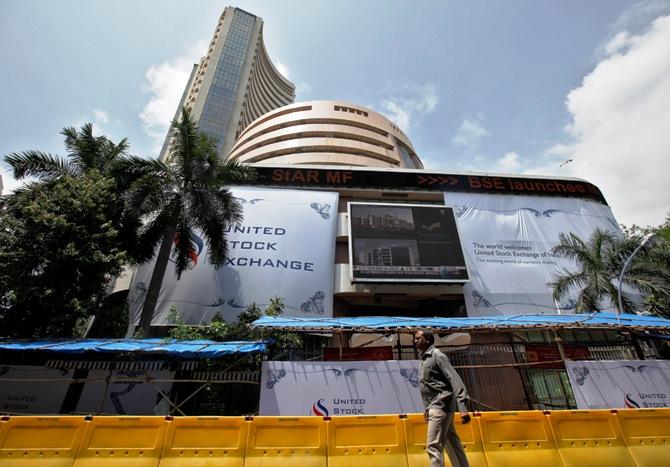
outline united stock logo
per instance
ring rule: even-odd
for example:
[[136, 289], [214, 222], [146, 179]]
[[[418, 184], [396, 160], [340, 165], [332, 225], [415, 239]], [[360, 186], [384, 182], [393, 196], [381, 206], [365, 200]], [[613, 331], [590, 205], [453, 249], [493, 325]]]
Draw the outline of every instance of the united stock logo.
[[325, 416], [326, 417], [330, 415], [328, 408], [324, 405], [324, 399], [319, 399], [319, 400], [315, 402], [312, 406], [311, 411], [311, 415], [321, 416]]

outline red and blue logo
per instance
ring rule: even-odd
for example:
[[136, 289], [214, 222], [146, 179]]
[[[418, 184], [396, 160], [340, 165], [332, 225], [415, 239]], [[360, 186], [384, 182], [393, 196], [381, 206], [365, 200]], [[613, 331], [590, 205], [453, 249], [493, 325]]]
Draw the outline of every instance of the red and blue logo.
[[319, 400], [315, 402], [312, 406], [311, 413], [312, 415], [321, 416], [325, 416], [325, 417], [329, 416], [329, 411], [325, 405], [324, 404], [324, 399], [319, 399]]
[[[196, 266], [198, 262], [198, 258], [202, 251], [204, 247], [204, 241], [198, 235], [191, 231], [190, 238], [190, 245], [188, 253], [189, 257], [189, 263], [187, 267], [188, 269], [192, 269]], [[173, 247], [172, 253], [170, 259], [171, 262], [176, 262], [176, 248]], [[179, 244], [179, 237], [175, 235], [173, 242], [174, 246], [177, 247]]]

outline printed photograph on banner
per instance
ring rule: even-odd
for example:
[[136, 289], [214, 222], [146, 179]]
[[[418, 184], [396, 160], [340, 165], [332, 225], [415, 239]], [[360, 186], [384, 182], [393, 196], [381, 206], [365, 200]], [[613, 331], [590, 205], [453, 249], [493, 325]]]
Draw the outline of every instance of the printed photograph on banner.
[[[480, 316], [526, 314], [551, 314], [574, 313], [576, 302], [576, 294], [570, 294], [560, 302], [555, 302], [552, 297], [553, 290], [550, 284], [560, 272], [574, 270], [574, 261], [552, 254], [552, 248], [558, 244], [560, 233], [573, 233], [582, 238], [588, 238], [597, 228], [621, 236], [620, 229], [607, 205], [595, 201], [573, 198], [465, 193], [444, 193], [445, 205], [453, 207], [461, 238], [465, 257], [470, 273], [470, 280], [463, 288], [468, 316]], [[610, 304], [605, 303], [605, 312]]]
[[349, 203], [350, 235], [350, 259], [352, 275], [352, 281], [367, 281], [378, 282], [399, 280], [413, 282], [463, 282], [469, 279], [452, 210], [441, 206]]

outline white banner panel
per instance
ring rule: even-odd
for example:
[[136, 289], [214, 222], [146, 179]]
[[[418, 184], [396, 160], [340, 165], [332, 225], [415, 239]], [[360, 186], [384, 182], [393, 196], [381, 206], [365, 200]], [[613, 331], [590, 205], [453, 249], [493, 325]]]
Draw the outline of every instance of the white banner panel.
[[629, 360], [627, 361], [566, 361], [565, 364], [573, 390], [578, 408], [583, 409], [631, 408], [661, 408], [670, 407], [670, 361], [664, 360]]
[[573, 271], [575, 266], [572, 261], [552, 256], [550, 250], [559, 243], [559, 234], [572, 232], [584, 239], [588, 238], [596, 228], [620, 234], [620, 230], [609, 207], [594, 201], [570, 198], [462, 193], [444, 193], [445, 205], [454, 207], [464, 252], [470, 274], [470, 282], [464, 285], [464, 291], [468, 315], [473, 317], [480, 316], [544, 313], [548, 314], [573, 313], [575, 306], [575, 297], [569, 297], [561, 303], [555, 303], [552, 298], [552, 289], [547, 285], [563, 267]]
[[[173, 382], [159, 382], [155, 384], [148, 382], [111, 382], [106, 392], [106, 385], [104, 381], [109, 375], [109, 371], [94, 370], [89, 372], [87, 378], [93, 380], [101, 380], [97, 382], [86, 382], [76, 409], [77, 413], [95, 413], [100, 412], [104, 414], [135, 415], [168, 415], [170, 406], [168, 402], [158, 393], [156, 386], [167, 395], [171, 389]], [[143, 380], [147, 377], [160, 380], [173, 380], [176, 373], [172, 371], [122, 370], [112, 371], [112, 379]]]
[[409, 360], [403, 361], [292, 362], [288, 361], [265, 361], [262, 365], [261, 387], [259, 411], [259, 415], [284, 415], [297, 416], [310, 415], [323, 416], [414, 413], [424, 411], [419, 388], [419, 361]]
[[[54, 369], [41, 366], [23, 365], [13, 365], [9, 366], [0, 366], [0, 413], [47, 414], [55, 414], [59, 413], [69, 386], [69, 382], [46, 382], [33, 380], [71, 380], [73, 370], [66, 370]], [[10, 379], [23, 381], [6, 381]]]
[[[255, 303], [263, 309], [271, 297], [278, 296], [286, 303], [285, 316], [320, 317], [332, 317], [334, 260], [338, 194], [329, 192], [241, 187], [236, 187], [231, 190], [244, 209], [244, 220], [240, 226], [231, 228], [227, 235], [229, 256], [223, 268], [217, 271], [206, 261], [207, 247], [200, 235], [192, 238], [193, 252], [192, 267], [177, 280], [170, 263], [163, 282], [153, 324], [164, 324], [172, 306], [176, 308], [183, 321], [188, 324], [207, 324], [217, 312], [230, 322], [250, 304]], [[129, 296], [131, 322], [137, 325], [153, 268], [153, 262], [139, 268], [134, 277]]]

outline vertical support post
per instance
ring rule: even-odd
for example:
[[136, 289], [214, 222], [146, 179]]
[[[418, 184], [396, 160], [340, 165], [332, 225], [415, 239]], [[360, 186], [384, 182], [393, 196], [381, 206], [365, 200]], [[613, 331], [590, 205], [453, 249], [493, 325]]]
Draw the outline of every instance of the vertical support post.
[[96, 415], [100, 415], [102, 413], [107, 396], [109, 392], [110, 382], [115, 366], [113, 363], [110, 367], [109, 373], [107, 377], [106, 378], [105, 385], [105, 389], [97, 412]]
[[[528, 387], [529, 383], [527, 380], [528, 372], [522, 367], [516, 367], [516, 368], [520, 375], [525, 397], [529, 411], [534, 409], [531, 395]], [[509, 333], [510, 344], [514, 358], [516, 364], [521, 363], [517, 354], [515, 346], [514, 335], [513, 333]]]
[[565, 354], [562, 342], [562, 340], [559, 334], [556, 330], [553, 330], [555, 341], [557, 345], [562, 362], [563, 361], [565, 361]]
[[398, 331], [397, 336], [397, 341], [396, 346], [398, 353], [398, 360], [402, 360], [402, 350], [401, 339], [401, 335]]
[[634, 348], [638, 358], [641, 360], [645, 360], [644, 352], [637, 337], [633, 332], [630, 333], [631, 344], [632, 344]]

